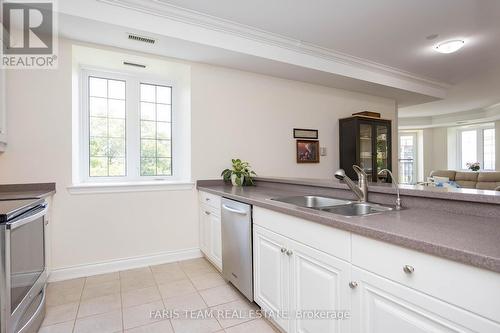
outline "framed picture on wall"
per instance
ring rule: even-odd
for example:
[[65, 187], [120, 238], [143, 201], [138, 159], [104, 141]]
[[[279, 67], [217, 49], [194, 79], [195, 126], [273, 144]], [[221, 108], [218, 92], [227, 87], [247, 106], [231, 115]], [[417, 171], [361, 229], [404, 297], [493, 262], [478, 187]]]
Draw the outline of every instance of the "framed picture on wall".
[[296, 140], [296, 155], [297, 163], [319, 163], [319, 140]]
[[312, 129], [304, 129], [294, 128], [293, 131], [294, 138], [299, 139], [318, 139], [318, 130]]

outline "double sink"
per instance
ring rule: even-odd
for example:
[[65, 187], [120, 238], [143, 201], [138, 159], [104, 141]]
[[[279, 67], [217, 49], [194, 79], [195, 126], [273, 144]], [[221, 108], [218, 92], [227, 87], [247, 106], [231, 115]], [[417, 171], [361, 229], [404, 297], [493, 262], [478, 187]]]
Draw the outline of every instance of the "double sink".
[[394, 208], [366, 202], [354, 202], [346, 200], [319, 196], [305, 195], [307, 196], [297, 196], [273, 198], [271, 200], [277, 201], [301, 207], [315, 209], [335, 214], [346, 216], [364, 216], [382, 213], [394, 210]]

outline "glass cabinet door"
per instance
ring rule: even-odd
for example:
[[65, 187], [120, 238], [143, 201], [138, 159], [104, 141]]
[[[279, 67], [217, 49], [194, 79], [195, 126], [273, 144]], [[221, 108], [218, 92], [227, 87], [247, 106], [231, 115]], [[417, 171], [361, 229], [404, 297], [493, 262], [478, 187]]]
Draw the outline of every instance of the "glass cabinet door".
[[370, 124], [366, 124], [360, 123], [360, 134], [359, 138], [360, 142], [360, 157], [359, 155], [360, 162], [360, 167], [367, 173], [368, 177], [368, 181], [372, 181], [371, 177], [373, 170], [372, 171], [373, 165], [373, 152], [372, 148], [373, 144], [373, 126]]
[[378, 177], [378, 181], [387, 182], [388, 178], [387, 174], [378, 175], [379, 170], [388, 168], [389, 163], [387, 158], [390, 158], [388, 150], [389, 130], [387, 126], [383, 125], [376, 125], [376, 173]]

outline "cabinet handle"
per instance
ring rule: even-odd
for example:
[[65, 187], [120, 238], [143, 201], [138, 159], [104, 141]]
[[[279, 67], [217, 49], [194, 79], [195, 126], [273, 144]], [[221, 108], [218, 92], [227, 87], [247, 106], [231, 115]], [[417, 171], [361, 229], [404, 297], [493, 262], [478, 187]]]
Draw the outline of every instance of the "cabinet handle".
[[208, 211], [205, 211], [206, 216], [207, 215], [208, 215], [212, 214]]
[[349, 282], [349, 286], [352, 290], [353, 289], [357, 288], [358, 284], [356, 281], [353, 281]]
[[210, 201], [210, 198], [205, 198], [206, 201]]
[[412, 274], [414, 271], [415, 270], [413, 266], [408, 265], [404, 265], [406, 266], [403, 266], [403, 271], [408, 274]]
[[281, 248], [281, 253], [283, 253], [283, 254], [287, 251], [286, 248]]
[[289, 257], [290, 256], [293, 254], [293, 251], [291, 250], [287, 250], [286, 253]]

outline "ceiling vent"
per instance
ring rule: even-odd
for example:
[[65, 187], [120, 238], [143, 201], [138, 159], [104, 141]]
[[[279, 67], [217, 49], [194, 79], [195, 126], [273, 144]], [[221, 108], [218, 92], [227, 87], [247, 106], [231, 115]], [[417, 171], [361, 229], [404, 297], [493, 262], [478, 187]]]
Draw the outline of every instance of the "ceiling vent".
[[128, 39], [131, 40], [142, 42], [154, 45], [156, 41], [155, 39], [147, 37], [134, 34], [130, 33], [129, 35], [128, 33]]

